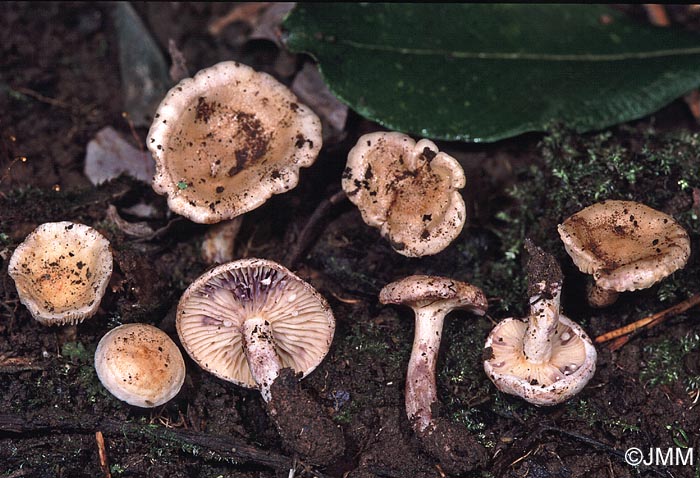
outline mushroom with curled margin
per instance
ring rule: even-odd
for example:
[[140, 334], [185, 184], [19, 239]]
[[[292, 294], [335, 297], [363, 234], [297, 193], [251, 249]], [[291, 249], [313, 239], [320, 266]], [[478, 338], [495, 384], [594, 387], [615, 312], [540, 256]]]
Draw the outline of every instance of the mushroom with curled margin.
[[379, 299], [382, 304], [403, 304], [412, 308], [415, 315], [415, 329], [413, 346], [407, 371], [405, 391], [405, 403], [407, 415], [425, 450], [439, 461], [444, 470], [450, 473], [460, 474], [480, 466], [486, 459], [486, 451], [465, 429], [442, 418], [433, 416], [433, 407], [439, 404], [436, 382], [436, 365], [445, 315], [456, 309], [467, 310], [477, 315], [484, 315], [487, 309], [487, 300], [482, 290], [470, 284], [438, 276], [414, 275], [386, 285], [380, 292]]
[[323, 412], [319, 406], [298, 387], [297, 372], [303, 378], [313, 371], [328, 352], [335, 331], [335, 319], [327, 302], [313, 287], [273, 261], [249, 258], [223, 264], [208, 271], [188, 287], [179, 302], [176, 321], [178, 334], [185, 350], [202, 368], [222, 379], [247, 388], [258, 388], [270, 414], [286, 445], [309, 461], [318, 464], [330, 463], [344, 452], [344, 439], [342, 433]]
[[226, 61], [201, 70], [192, 78], [184, 79], [169, 91], [157, 109], [147, 140], [147, 145], [156, 162], [156, 171], [152, 185], [156, 193], [167, 195], [169, 208], [195, 222], [210, 224], [233, 218], [260, 206], [272, 195], [286, 192], [297, 185], [300, 168], [312, 165], [319, 153], [322, 141], [320, 120], [307, 106], [303, 105], [291, 91], [268, 74], [258, 72], [238, 62]]
[[526, 248], [531, 256], [528, 262], [528, 293], [530, 297], [530, 314], [526, 321], [510, 318], [501, 321], [490, 333], [484, 347], [484, 371], [500, 391], [518, 396], [535, 405], [555, 405], [569, 399], [580, 391], [594, 374], [597, 354], [591, 340], [579, 325], [560, 313], [560, 298], [562, 283], [562, 274], [559, 265], [551, 255], [545, 253], [530, 241], [526, 241]]
[[342, 177], [342, 187], [348, 197], [359, 209], [365, 223], [380, 230], [381, 235], [388, 239], [393, 249], [400, 254], [410, 257], [418, 257], [436, 254], [445, 249], [460, 233], [466, 220], [466, 208], [459, 190], [465, 186], [466, 179], [462, 168], [456, 159], [439, 150], [434, 143], [426, 139], [416, 142], [405, 134], [394, 132], [378, 132], [361, 136], [348, 155], [347, 165]]
[[68, 221], [41, 224], [16, 248], [9, 261], [8, 272], [15, 282], [20, 300], [25, 305], [36, 320], [44, 325], [62, 325], [79, 323], [96, 314], [112, 273], [113, 261], [109, 241], [94, 229], [88, 226]]
[[177, 395], [184, 382], [186, 370], [184, 361], [179, 349], [166, 333], [151, 325], [135, 323], [122, 325], [113, 329], [103, 336], [96, 349], [94, 362], [98, 378], [107, 390], [118, 399], [135, 406], [146, 408], [152, 408], [164, 404]]
[[588, 303], [594, 307], [605, 307], [614, 303], [621, 292], [646, 289], [686, 265], [691, 250], [689, 236], [683, 227], [669, 215], [634, 201], [608, 200], [587, 207], [571, 216], [558, 226], [559, 235], [574, 263], [582, 272], [592, 275], [594, 282], [588, 285]]

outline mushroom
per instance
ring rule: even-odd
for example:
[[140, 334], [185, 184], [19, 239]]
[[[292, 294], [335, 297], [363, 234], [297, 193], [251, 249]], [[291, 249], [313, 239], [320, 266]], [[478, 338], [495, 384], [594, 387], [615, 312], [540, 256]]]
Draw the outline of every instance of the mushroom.
[[412, 350], [407, 371], [405, 390], [405, 404], [407, 416], [426, 451], [439, 460], [444, 470], [450, 473], [459, 474], [472, 469], [484, 462], [486, 454], [484, 449], [463, 427], [459, 427], [442, 418], [433, 417], [433, 407], [439, 405], [436, 382], [436, 363], [441, 340], [444, 318], [451, 311], [457, 309], [467, 310], [477, 315], [484, 315], [488, 306], [486, 297], [481, 289], [470, 284], [442, 277], [421, 275], [413, 275], [387, 285], [380, 291], [379, 300], [382, 304], [403, 304], [412, 308], [415, 315], [415, 330]]
[[185, 79], [169, 91], [157, 110], [147, 138], [147, 144], [156, 162], [156, 172], [152, 185], [156, 193], [167, 195], [169, 208], [197, 223], [214, 223], [233, 218], [260, 206], [272, 195], [285, 192], [295, 187], [298, 181], [299, 168], [313, 165], [322, 144], [320, 120], [309, 108], [299, 102], [294, 94], [271, 76], [236, 62], [226, 61], [202, 70], [193, 77]]
[[638, 202], [617, 200], [607, 200], [587, 207], [567, 219], [557, 227], [567, 252], [577, 267], [586, 274], [591, 274], [595, 283], [588, 286], [588, 301], [592, 307], [605, 307], [615, 302], [620, 292], [646, 289], [684, 266], [690, 255], [690, 239], [684, 228], [670, 216]]
[[146, 408], [156, 407], [169, 401], [179, 392], [184, 382], [186, 371], [184, 360], [179, 349], [166, 333], [151, 325], [135, 323], [118, 326], [103, 336], [98, 345], [95, 354], [95, 368], [99, 379], [106, 389], [117, 398], [131, 405]]
[[79, 323], [96, 313], [112, 273], [113, 261], [108, 240], [93, 228], [85, 225], [66, 221], [46, 223], [39, 226], [16, 248], [9, 261], [8, 272], [15, 282], [19, 297], [35, 319], [44, 325], [59, 325]]
[[484, 371], [500, 391], [519, 396], [532, 404], [549, 406], [563, 402], [578, 393], [594, 374], [597, 354], [591, 340], [579, 325], [560, 313], [560, 297], [562, 285], [562, 274], [559, 265], [554, 258], [527, 240], [526, 248], [530, 255], [527, 267], [530, 314], [526, 321], [510, 318], [501, 321], [490, 333], [485, 344], [484, 355]]
[[[293, 374], [298, 372], [303, 378], [313, 371], [329, 351], [335, 328], [335, 319], [327, 302], [313, 287], [273, 261], [249, 258], [223, 264], [208, 271], [188, 287], [179, 303], [177, 313], [177, 331], [186, 352], [204, 369], [222, 379], [247, 388], [258, 388], [283, 439], [290, 447], [312, 462], [329, 463], [344, 451], [343, 435], [322, 412], [320, 407], [302, 393]], [[289, 418], [297, 413], [297, 421]], [[310, 406], [315, 414], [309, 414]]]
[[350, 199], [359, 209], [365, 223], [380, 230], [381, 235], [386, 237], [395, 251], [410, 258], [436, 254], [446, 248], [460, 233], [466, 220], [465, 204], [458, 190], [464, 187], [466, 179], [462, 168], [456, 159], [438, 150], [434, 143], [426, 139], [416, 142], [408, 136], [397, 132], [378, 132], [361, 136], [357, 143], [349, 153], [346, 167], [342, 177], [342, 187]]

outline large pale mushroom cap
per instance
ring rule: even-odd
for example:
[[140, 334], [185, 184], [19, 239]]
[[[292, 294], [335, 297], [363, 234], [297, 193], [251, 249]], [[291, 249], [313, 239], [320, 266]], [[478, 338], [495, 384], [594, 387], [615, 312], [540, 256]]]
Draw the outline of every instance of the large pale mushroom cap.
[[426, 139], [416, 142], [407, 135], [394, 132], [378, 132], [362, 136], [350, 152], [342, 180], [342, 186], [349, 198], [359, 209], [365, 222], [369, 225], [380, 229], [381, 234], [389, 240], [393, 248], [402, 255], [413, 257], [436, 254], [446, 248], [460, 233], [466, 220], [465, 204], [458, 190], [464, 187], [466, 181], [463, 170], [456, 159], [438, 150], [435, 144]]
[[379, 299], [382, 304], [402, 304], [418, 307], [428, 305], [447, 310], [459, 308], [469, 310], [478, 315], [484, 315], [488, 307], [487, 298], [481, 289], [468, 283], [437, 276], [417, 275], [412, 275], [386, 285], [380, 292]]
[[184, 293], [179, 303], [177, 313], [177, 329], [181, 342], [189, 354], [202, 368], [223, 379], [248, 388], [257, 387], [250, 371], [245, 352], [242, 331], [246, 319], [261, 318], [270, 324], [275, 348], [282, 367], [289, 367], [305, 376], [312, 372], [325, 356], [331, 344], [335, 328], [335, 320], [327, 302], [314, 288], [277, 263], [267, 260], [250, 258], [239, 260], [215, 267], [197, 279]]
[[21, 302], [25, 305], [36, 320], [45, 325], [58, 325], [79, 323], [96, 313], [112, 273], [113, 261], [108, 240], [94, 229], [88, 226], [67, 221], [51, 223], [45, 223], [36, 228], [15, 250], [9, 262], [8, 273], [14, 280]]
[[274, 194], [286, 192], [296, 186], [300, 167], [308, 167], [314, 162], [320, 150], [322, 141], [320, 120], [309, 108], [302, 104], [292, 92], [268, 74], [257, 72], [241, 63], [226, 61], [200, 71], [192, 78], [185, 79], [169, 91], [157, 111], [146, 142], [156, 162], [156, 172], [152, 186], [157, 193], [167, 195], [169, 208], [198, 223], [213, 223], [232, 218], [258, 207]]
[[587, 207], [565, 220], [558, 228], [560, 236], [567, 252], [580, 270], [585, 273], [591, 274], [599, 287], [620, 292], [647, 288], [685, 265], [690, 255], [690, 241], [687, 232], [670, 216], [638, 202], [617, 200], [607, 200]]
[[182, 387], [186, 373], [185, 363], [179, 349], [166, 333], [155, 327], [145, 324], [127, 324], [112, 329], [101, 339], [95, 353], [95, 369], [101, 382], [110, 393], [119, 399], [132, 405], [147, 408], [159, 406], [172, 399]]
[[536, 405], [556, 405], [576, 395], [586, 384], [594, 374], [597, 354], [590, 339], [579, 325], [561, 314], [551, 343], [552, 347], [550, 360], [540, 363], [529, 362], [524, 355], [523, 346], [527, 323], [513, 318], [502, 320], [490, 333], [485, 344], [485, 352], [484, 369], [497, 388], [503, 392], [519, 396]]

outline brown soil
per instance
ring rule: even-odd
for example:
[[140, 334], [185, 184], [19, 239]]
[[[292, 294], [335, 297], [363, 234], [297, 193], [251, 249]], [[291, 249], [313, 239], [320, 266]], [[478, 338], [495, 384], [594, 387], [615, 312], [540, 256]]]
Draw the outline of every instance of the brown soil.
[[[142, 149], [147, 129], [132, 130], [124, 116], [116, 34], [107, 3], [2, 3], [0, 11], [0, 194], [0, 477], [114, 477], [288, 477], [312, 477], [442, 477], [454, 470], [438, 466], [413, 432], [404, 412], [403, 385], [413, 332], [411, 310], [378, 304], [377, 294], [384, 285], [412, 273], [437, 274], [482, 285], [490, 299], [494, 321], [525, 311], [528, 301], [523, 287], [502, 283], [498, 292], [484, 286], [503, 270], [499, 234], [508, 227], [496, 215], [514, 204], [506, 192], [530, 165], [541, 166], [540, 135], [527, 135], [490, 145], [438, 144], [464, 166], [469, 186], [464, 192], [470, 223], [451, 247], [438, 255], [417, 260], [397, 255], [348, 202], [333, 201], [306, 251], [294, 266], [284, 263], [287, 251], [295, 250], [304, 225], [318, 205], [338, 191], [347, 153], [360, 135], [380, 128], [350, 113], [343, 140], [325, 146], [315, 166], [302, 171], [298, 187], [246, 215], [235, 246], [236, 257], [265, 257], [291, 267], [328, 299], [338, 322], [332, 349], [318, 368], [298, 385], [282, 381], [284, 391], [310, 404], [297, 410], [327, 446], [279, 433], [258, 392], [241, 388], [206, 373], [186, 356], [187, 378], [178, 397], [153, 411], [132, 407], [113, 398], [100, 384], [93, 369], [93, 354], [100, 337], [121, 323], [145, 322], [162, 328], [179, 344], [175, 328], [175, 308], [183, 290], [209, 266], [200, 259], [200, 245], [207, 228], [170, 215], [165, 201], [146, 184], [123, 177], [95, 188], [83, 173], [86, 144], [108, 124]], [[447, 318], [438, 365], [438, 389], [442, 404], [439, 420], [460, 425], [471, 434], [452, 450], [462, 458], [475, 451], [461, 448], [475, 440], [487, 450], [484, 465], [468, 477], [700, 477], [700, 416], [687, 382], [700, 374], [699, 341], [692, 339], [700, 312], [696, 310], [636, 337], [616, 353], [599, 346], [597, 374], [580, 395], [560, 407], [538, 408], [497, 392], [483, 373], [480, 356], [492, 322], [460, 311]], [[114, 274], [97, 315], [74, 328], [48, 328], [36, 323], [19, 301], [7, 268], [8, 255], [41, 222], [71, 220], [94, 226], [110, 240], [115, 258]], [[222, 60], [237, 60], [272, 74], [288, 84], [306, 59], [282, 52], [271, 41], [247, 41], [251, 26], [235, 21], [215, 35], [207, 32], [207, 25], [229, 12], [231, 4], [139, 3], [134, 6], [164, 52], [172, 38], [193, 72]], [[559, 244], [553, 254], [561, 261], [565, 280], [563, 304], [567, 314], [594, 336], [672, 304], [658, 301], [659, 287], [624, 296], [610, 310], [594, 311], [584, 304], [585, 278], [569, 263]], [[680, 99], [654, 116], [631, 125], [630, 148], [643, 143], [642, 133], [652, 122], [658, 130], [699, 131]], [[695, 466], [629, 466], [623, 455], [629, 447], [695, 449]], [[142, 202], [156, 210], [147, 223], [159, 232], [148, 238], [135, 238], [106, 218], [110, 204], [122, 211]], [[525, 232], [538, 238], [571, 212], [533, 213], [539, 219]], [[639, 197], [668, 186], [662, 177], [652, 184], [637, 185]], [[102, 467], [95, 432], [104, 433], [108, 470]], [[685, 198], [667, 205], [677, 212], [688, 211], [693, 201]], [[285, 431], [304, 423], [294, 419], [280, 427]], [[688, 268], [700, 271], [697, 251]], [[515, 290], [523, 296], [509, 303], [507, 295]], [[687, 288], [699, 291], [697, 273]], [[695, 251], [700, 246], [697, 234], [691, 237]], [[131, 223], [144, 220], [124, 213]], [[277, 413], [289, 404], [286, 394]], [[469, 464], [482, 458], [468, 456]]]

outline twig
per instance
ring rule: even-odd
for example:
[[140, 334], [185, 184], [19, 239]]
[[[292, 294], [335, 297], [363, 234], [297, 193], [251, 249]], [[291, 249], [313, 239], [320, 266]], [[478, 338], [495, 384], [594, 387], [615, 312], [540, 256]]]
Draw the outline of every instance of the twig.
[[700, 304], [700, 293], [698, 293], [675, 305], [657, 313], [639, 320], [635, 322], [614, 330], [601, 335], [595, 338], [595, 343], [603, 343], [608, 341], [615, 340], [610, 347], [611, 350], [617, 350], [630, 340], [632, 334], [643, 328], [651, 328], [663, 322], [670, 317], [680, 314], [697, 305]]
[[[255, 464], [286, 472], [293, 466], [294, 461], [287, 456], [260, 449], [234, 437], [214, 435], [187, 430], [169, 429], [153, 425], [140, 425], [107, 418], [99, 420], [89, 416], [77, 416], [48, 419], [41, 417], [29, 419], [7, 414], [0, 414], [0, 437], [12, 436], [16, 437], [58, 434], [92, 434], [96, 428], [108, 436], [127, 437], [131, 439], [144, 438], [173, 444], [184, 450], [197, 450], [196, 456], [216, 460], [227, 459], [242, 464]], [[327, 476], [310, 468], [312, 474], [318, 478], [328, 478]]]
[[209, 25], [208, 30], [209, 34], [213, 36], [219, 36], [228, 25], [237, 21], [243, 21], [249, 24], [256, 22], [256, 18], [259, 17], [262, 11], [270, 6], [271, 2], [247, 2], [235, 5], [231, 11], [224, 16], [215, 20]]
[[28, 96], [37, 100], [44, 103], [61, 108], [70, 109], [71, 107], [70, 105], [62, 101], [52, 98], [43, 95], [31, 89], [20, 86], [15, 87], [11, 89], [23, 95]]
[[100, 466], [104, 474], [104, 478], [111, 478], [110, 468], [108, 463], [106, 450], [105, 446], [104, 439], [102, 432], [98, 430], [95, 434], [96, 442], [97, 442]]
[[657, 4], [644, 4], [645, 9], [649, 20], [652, 25], [662, 27], [666, 27], [671, 25], [671, 23], [667, 13], [663, 5]]
[[318, 225], [330, 212], [335, 205], [340, 203], [347, 197], [344, 191], [342, 190], [321, 201], [306, 223], [299, 235], [297, 240], [290, 250], [285, 259], [285, 262], [289, 268], [293, 269], [307, 250], [311, 246], [316, 235], [316, 230]]

